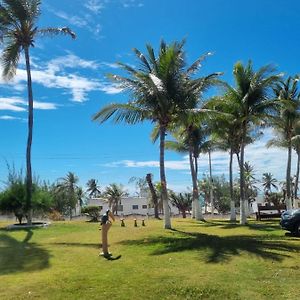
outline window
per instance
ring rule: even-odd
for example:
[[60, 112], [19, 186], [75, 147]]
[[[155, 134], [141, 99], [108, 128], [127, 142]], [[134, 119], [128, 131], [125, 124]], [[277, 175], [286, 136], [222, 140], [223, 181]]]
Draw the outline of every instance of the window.
[[142, 209], [147, 209], [147, 205], [142, 205]]
[[123, 205], [118, 205], [117, 210], [117, 211], [121, 211], [122, 213], [123, 209]]
[[138, 205], [132, 205], [132, 209], [135, 210], [139, 209], [138, 208]]

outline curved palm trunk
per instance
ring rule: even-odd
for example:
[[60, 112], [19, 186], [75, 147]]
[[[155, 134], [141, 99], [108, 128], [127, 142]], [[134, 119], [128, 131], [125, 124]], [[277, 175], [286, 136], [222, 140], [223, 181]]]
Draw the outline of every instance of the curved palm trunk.
[[26, 199], [27, 221], [30, 226], [32, 223], [32, 180], [31, 157], [31, 148], [32, 144], [33, 126], [33, 101], [32, 84], [31, 73], [29, 53], [29, 47], [24, 48], [26, 64], [27, 79], [28, 101], [28, 133], [26, 153]]
[[246, 123], [244, 120], [243, 127], [243, 136], [241, 144], [240, 155], [240, 223], [241, 225], [245, 225], [247, 222], [245, 210], [245, 185], [244, 166], [244, 150], [245, 148], [244, 139], [246, 135]]
[[151, 175], [152, 174], [147, 174], [146, 176], [146, 180], [148, 184], [150, 191], [152, 199], [154, 206], [154, 215], [156, 219], [159, 219], [158, 204], [158, 198], [154, 187], [152, 182]]
[[165, 142], [166, 128], [164, 125], [160, 125], [160, 170], [161, 190], [161, 195], [163, 204], [164, 218], [164, 228], [167, 229], [171, 229], [171, 225], [170, 212], [168, 202], [168, 198], [167, 185], [165, 171], [164, 157], [165, 147]]
[[[193, 206], [195, 210], [195, 216], [196, 220], [204, 220], [202, 213], [202, 209], [199, 204], [199, 193], [197, 181], [197, 175], [194, 163], [193, 158], [192, 150], [190, 148], [189, 155], [190, 167], [192, 179], [193, 189], [193, 194], [192, 192], [193, 198]], [[196, 158], [195, 159], [196, 161]]]
[[229, 168], [229, 172], [230, 196], [231, 200], [230, 202], [230, 206], [231, 210], [230, 219], [231, 222], [236, 222], [236, 214], [235, 205], [233, 189], [233, 172], [232, 168], [233, 160], [233, 153], [232, 149], [230, 149], [230, 153]]
[[297, 165], [296, 176], [295, 180], [294, 195], [296, 200], [298, 197], [297, 192], [298, 194], [298, 185], [299, 179], [300, 163], [300, 151], [297, 150]]
[[211, 151], [209, 149], [208, 153], [209, 159], [209, 168], [210, 180], [209, 191], [211, 207], [211, 213], [213, 216], [214, 212], [214, 201], [213, 188], [212, 171], [211, 155]]
[[291, 191], [291, 164], [292, 148], [291, 144], [289, 141], [288, 150], [288, 159], [287, 163], [286, 178], [286, 197], [287, 195], [286, 203], [287, 209], [292, 209]]

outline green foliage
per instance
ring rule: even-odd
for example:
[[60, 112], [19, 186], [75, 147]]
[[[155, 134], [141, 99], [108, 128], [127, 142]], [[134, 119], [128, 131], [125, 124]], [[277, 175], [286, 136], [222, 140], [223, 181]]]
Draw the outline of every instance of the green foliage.
[[89, 217], [91, 222], [98, 222], [100, 218], [101, 208], [98, 206], [86, 206], [88, 207], [84, 207], [81, 209], [81, 213], [85, 214]]
[[[14, 213], [18, 220], [20, 224], [25, 216], [27, 219], [26, 193], [26, 185], [25, 180], [23, 177], [22, 172], [17, 173], [14, 169], [9, 169], [9, 172], [7, 186], [4, 191], [0, 193], [0, 211], [7, 213]], [[40, 186], [37, 182], [33, 184], [32, 205], [34, 215], [39, 215], [47, 212], [50, 210], [52, 203], [52, 198], [50, 193], [45, 186]]]
[[179, 193], [177, 194], [173, 192], [171, 192], [170, 195], [170, 201], [172, 205], [178, 208], [178, 209], [182, 214], [183, 218], [186, 218], [186, 214], [187, 210], [189, 213], [192, 208], [192, 194], [190, 193]]

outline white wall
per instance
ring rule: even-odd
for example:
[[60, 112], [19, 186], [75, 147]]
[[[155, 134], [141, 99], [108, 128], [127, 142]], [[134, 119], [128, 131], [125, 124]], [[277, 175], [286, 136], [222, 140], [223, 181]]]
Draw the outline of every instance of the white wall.
[[[149, 201], [147, 197], [122, 197], [121, 202], [122, 208], [123, 206], [123, 212], [122, 210], [118, 210], [118, 215], [129, 215], [134, 214], [147, 215], [154, 215], [154, 210], [153, 208], [149, 208], [149, 204], [148, 206]], [[87, 205], [90, 206], [102, 206], [102, 212], [105, 212], [108, 208], [108, 204], [104, 199], [98, 198], [90, 198], [88, 201]], [[172, 206], [171, 207], [171, 212], [174, 214], [179, 214], [178, 209]]]

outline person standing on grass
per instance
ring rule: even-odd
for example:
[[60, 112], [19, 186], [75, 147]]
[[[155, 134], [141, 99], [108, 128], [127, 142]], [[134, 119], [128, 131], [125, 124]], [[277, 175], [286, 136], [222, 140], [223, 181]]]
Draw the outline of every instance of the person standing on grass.
[[100, 253], [100, 255], [106, 257], [106, 258], [111, 256], [111, 253], [109, 253], [108, 248], [108, 231], [110, 228], [112, 224], [111, 220], [114, 221], [115, 221], [115, 219], [113, 213], [108, 209], [103, 215], [101, 219], [102, 237], [102, 253]]

